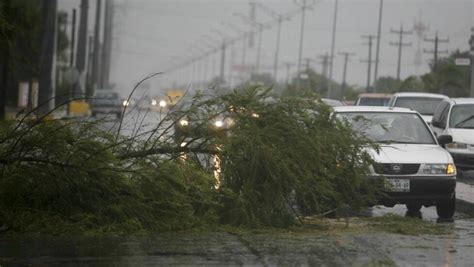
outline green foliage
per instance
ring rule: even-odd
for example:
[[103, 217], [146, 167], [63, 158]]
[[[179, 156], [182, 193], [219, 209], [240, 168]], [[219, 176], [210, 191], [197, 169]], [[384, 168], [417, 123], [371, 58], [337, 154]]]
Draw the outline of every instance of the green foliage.
[[346, 206], [356, 209], [365, 206], [368, 202], [373, 201], [374, 189], [363, 176], [371, 158], [362, 150], [368, 143], [355, 137], [347, 126], [332, 118], [330, 108], [317, 101], [314, 95], [308, 95], [303, 98], [285, 98], [269, 103], [264, 101], [266, 92], [260, 88], [251, 88], [243, 92], [230, 95], [226, 101], [244, 111], [236, 114], [236, 124], [231, 133], [230, 137], [223, 140], [222, 150], [223, 160], [223, 181], [222, 188], [224, 192], [230, 192], [224, 202], [223, 221], [234, 224], [285, 226], [293, 223], [292, 199], [296, 198], [299, 206], [304, 213], [320, 213]]
[[382, 217], [368, 218], [367, 221], [369, 222], [369, 226], [387, 232], [397, 234], [411, 235], [428, 234], [436, 235], [448, 233], [447, 232], [448, 229], [443, 225], [435, 224], [416, 218], [408, 217], [404, 217], [393, 214], [388, 214]]
[[404, 92], [424, 92], [445, 94], [451, 97], [465, 97], [469, 96], [470, 80], [470, 71], [469, 67], [455, 65], [455, 59], [459, 57], [464, 58], [469, 57], [469, 52], [464, 52], [456, 51], [448, 57], [439, 59], [436, 69], [431, 65], [431, 72], [425, 74], [420, 77], [414, 76], [408, 76], [405, 80], [399, 81], [392, 77], [381, 77], [376, 81], [377, 92], [389, 93]]
[[2, 123], [0, 138], [0, 214], [0, 221], [7, 224], [15, 232], [39, 232], [55, 234], [81, 232], [123, 233], [150, 230], [156, 231], [184, 229], [210, 223], [214, 220], [215, 216], [212, 212], [216, 192], [211, 190], [214, 179], [191, 165], [164, 161], [158, 166], [145, 159], [139, 159], [132, 163], [142, 170], [130, 168], [131, 162], [117, 159], [112, 146], [118, 151], [125, 149], [115, 142], [113, 136], [98, 129], [96, 124], [80, 121], [75, 121], [68, 123], [53, 121], [34, 121], [17, 123], [7, 122]]
[[[0, 124], [0, 222], [5, 223], [15, 232], [76, 233], [122, 233], [187, 229], [195, 227], [203, 227], [220, 223], [236, 225], [286, 227], [295, 223], [295, 208], [305, 214], [318, 214], [341, 208], [359, 209], [372, 202], [376, 191], [364, 176], [371, 158], [363, 151], [370, 143], [355, 136], [349, 127], [332, 117], [330, 108], [319, 101], [313, 93], [302, 97], [270, 98], [270, 89], [251, 87], [243, 90], [209, 98], [199, 95], [193, 98], [189, 106], [169, 112], [147, 138], [119, 136], [100, 129], [101, 121], [90, 122], [83, 120], [51, 121], [26, 116], [19, 121]], [[221, 186], [216, 191], [212, 157], [219, 154], [222, 163]], [[211, 129], [212, 123], [218, 116], [234, 120], [232, 126], [224, 130]], [[184, 116], [194, 128], [178, 133], [169, 131]]]

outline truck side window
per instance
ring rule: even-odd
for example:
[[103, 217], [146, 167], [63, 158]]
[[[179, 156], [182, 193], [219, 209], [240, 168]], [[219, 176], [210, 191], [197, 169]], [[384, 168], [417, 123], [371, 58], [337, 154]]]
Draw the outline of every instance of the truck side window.
[[448, 104], [446, 105], [445, 105], [442, 111], [440, 119], [441, 123], [441, 126], [442, 124], [443, 128], [445, 128], [447, 124], [447, 120], [448, 116], [449, 108], [450, 105]]
[[[445, 101], [444, 101], [439, 104], [434, 113], [433, 120], [433, 126], [440, 128], [444, 128], [446, 124], [447, 115], [447, 111], [449, 107], [449, 103]], [[444, 120], [444, 124], [443, 122]]]

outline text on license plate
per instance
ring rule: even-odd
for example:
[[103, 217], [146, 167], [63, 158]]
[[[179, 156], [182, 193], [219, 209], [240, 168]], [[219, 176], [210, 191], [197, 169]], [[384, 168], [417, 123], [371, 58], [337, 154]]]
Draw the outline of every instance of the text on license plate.
[[410, 192], [410, 180], [408, 179], [385, 179], [384, 187], [385, 191], [396, 192]]

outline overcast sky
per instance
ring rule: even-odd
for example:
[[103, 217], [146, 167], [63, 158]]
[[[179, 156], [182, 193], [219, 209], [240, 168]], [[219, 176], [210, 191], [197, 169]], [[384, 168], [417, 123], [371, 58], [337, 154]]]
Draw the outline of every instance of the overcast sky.
[[[216, 39], [221, 39], [217, 34], [210, 32], [213, 28], [230, 35], [237, 35], [235, 31], [223, 25], [222, 22], [231, 23], [244, 30], [248, 30], [250, 26], [232, 13], [238, 12], [248, 15], [250, 9], [249, 0], [116, 0], [114, 28], [114, 36], [111, 80], [116, 83], [118, 90], [124, 92], [130, 89], [135, 82], [149, 73], [166, 70], [180, 62], [178, 59], [185, 59], [211, 49], [204, 35], [211, 35]], [[379, 76], [396, 76], [397, 60], [397, 47], [389, 45], [390, 41], [398, 41], [398, 36], [390, 33], [391, 29], [399, 29], [402, 24], [406, 30], [412, 30], [415, 22], [420, 21], [430, 28], [423, 34], [432, 38], [437, 30], [441, 38], [449, 38], [449, 43], [440, 43], [440, 50], [469, 50], [468, 42], [470, 29], [473, 25], [474, 5], [472, 0], [385, 0], [384, 5], [380, 55]], [[340, 82], [342, 78], [343, 57], [336, 53], [343, 51], [356, 52], [349, 64], [347, 80], [351, 84], [365, 86], [367, 77], [367, 64], [360, 61], [368, 58], [368, 48], [360, 35], [377, 34], [379, 0], [339, 0], [333, 79]], [[312, 58], [312, 68], [321, 73], [322, 66], [318, 57], [330, 51], [334, 0], [323, 0], [316, 3], [313, 9], [307, 11], [303, 52], [303, 58]], [[301, 18], [300, 13], [283, 23], [280, 53], [280, 66], [277, 79], [283, 80], [287, 77], [283, 62], [297, 63]], [[433, 43], [421, 42], [417, 34], [403, 36], [405, 41], [413, 44], [403, 49], [401, 77], [427, 72], [432, 55], [422, 54], [422, 65], [417, 68], [414, 58], [420, 42], [420, 49], [433, 49]], [[275, 50], [276, 26], [263, 32], [261, 67], [271, 74]], [[183, 70], [172, 72], [156, 79], [150, 83], [152, 93], [158, 94], [177, 79], [181, 84], [191, 81], [192, 69]], [[287, 13], [297, 10], [298, 6], [291, 0], [260, 0], [259, 2], [278, 13]], [[233, 57], [234, 65], [240, 65], [242, 56], [242, 43], [236, 43], [232, 57], [231, 48], [227, 50], [226, 72], [229, 72], [229, 61]], [[79, 5], [80, 0], [60, 0], [60, 9], [69, 10]], [[246, 64], [256, 64], [256, 46], [247, 49]], [[213, 60], [220, 60], [220, 53], [202, 63], [201, 68], [207, 65], [207, 75], [211, 77]], [[273, 19], [257, 7], [257, 22], [268, 22]], [[92, 24], [94, 15], [95, 1], [91, 0], [90, 18]], [[292, 66], [292, 73], [296, 72], [296, 66]], [[375, 56], [375, 42], [372, 55]]]

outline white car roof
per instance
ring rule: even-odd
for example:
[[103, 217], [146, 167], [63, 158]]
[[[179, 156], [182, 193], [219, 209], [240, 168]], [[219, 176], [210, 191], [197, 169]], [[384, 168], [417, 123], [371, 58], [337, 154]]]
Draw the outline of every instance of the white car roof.
[[474, 104], [474, 98], [450, 98], [451, 102], [455, 105], [460, 104]]
[[395, 92], [394, 97], [426, 97], [437, 98], [448, 99], [449, 97], [445, 95], [439, 94], [430, 93], [414, 92], [399, 92], [401, 93], [396, 93]]
[[341, 106], [339, 107], [334, 107], [334, 112], [383, 112], [404, 113], [417, 113], [417, 111], [410, 109], [406, 108], [392, 107], [370, 106]]

